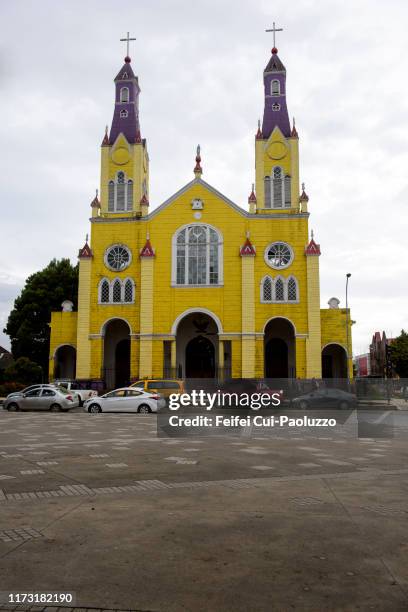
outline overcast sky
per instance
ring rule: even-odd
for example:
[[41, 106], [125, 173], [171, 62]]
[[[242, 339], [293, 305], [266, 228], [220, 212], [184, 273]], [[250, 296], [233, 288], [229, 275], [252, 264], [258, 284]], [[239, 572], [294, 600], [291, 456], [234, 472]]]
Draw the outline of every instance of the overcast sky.
[[[407, 295], [408, 195], [408, 39], [407, 35], [408, 3], [401, 0], [313, 0], [167, 1], [41, 0], [4, 2], [0, 3], [2, 38], [0, 44], [0, 144], [1, 148], [0, 285], [0, 330], [4, 327], [13, 302], [28, 275], [44, 267], [54, 257], [69, 257], [73, 262], [89, 228], [90, 204], [99, 181], [100, 145], [106, 124], [110, 124], [113, 110], [113, 79], [123, 63], [124, 44], [118, 41], [129, 31], [138, 38], [131, 48], [132, 66], [141, 84], [140, 111], [142, 136], [147, 138], [150, 157], [150, 200], [153, 209], [192, 178], [196, 143], [202, 145], [203, 178], [244, 208], [254, 176], [254, 134], [263, 109], [262, 72], [269, 59], [272, 37], [263, 31], [275, 22], [285, 30], [277, 36], [278, 53], [287, 70], [287, 99], [290, 116], [295, 116], [300, 139], [300, 175], [309, 196], [310, 225], [321, 248], [321, 300], [324, 308], [329, 298], [336, 295], [344, 306], [346, 273], [350, 271], [350, 305], [352, 310], [354, 353], [365, 352], [375, 329], [393, 335], [408, 327]], [[9, 347], [9, 339], [0, 331], [0, 345]]]

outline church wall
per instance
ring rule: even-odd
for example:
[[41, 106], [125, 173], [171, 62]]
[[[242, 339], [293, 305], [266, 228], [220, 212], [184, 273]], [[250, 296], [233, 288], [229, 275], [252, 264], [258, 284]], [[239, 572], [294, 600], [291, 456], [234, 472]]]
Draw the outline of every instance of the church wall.
[[[337, 343], [344, 347], [347, 351], [346, 315], [346, 309], [330, 309], [321, 309], [321, 338], [322, 350], [328, 343]], [[353, 378], [352, 355], [352, 347], [351, 324], [350, 317], [349, 320], [349, 335], [348, 340], [349, 348], [348, 365], [349, 377]]]
[[54, 377], [54, 354], [58, 347], [64, 344], [68, 344], [76, 347], [77, 335], [77, 312], [64, 312], [51, 312], [51, 330], [50, 349], [49, 372], [49, 378], [51, 381]]

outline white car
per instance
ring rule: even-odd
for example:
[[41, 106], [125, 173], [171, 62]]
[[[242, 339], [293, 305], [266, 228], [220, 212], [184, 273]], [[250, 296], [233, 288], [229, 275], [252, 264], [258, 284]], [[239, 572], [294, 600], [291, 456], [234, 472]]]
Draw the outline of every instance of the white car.
[[67, 380], [62, 380], [56, 379], [53, 384], [57, 387], [65, 389], [69, 392], [78, 396], [80, 401], [80, 405], [81, 407], [86, 400], [98, 395], [98, 393], [96, 390], [83, 388], [79, 382]]
[[83, 406], [85, 411], [90, 413], [111, 412], [133, 412], [145, 414], [155, 412], [159, 409], [165, 407], [166, 403], [164, 398], [156, 393], [150, 393], [138, 388], [128, 387], [124, 387], [110, 392], [101, 396], [91, 398], [85, 401]]

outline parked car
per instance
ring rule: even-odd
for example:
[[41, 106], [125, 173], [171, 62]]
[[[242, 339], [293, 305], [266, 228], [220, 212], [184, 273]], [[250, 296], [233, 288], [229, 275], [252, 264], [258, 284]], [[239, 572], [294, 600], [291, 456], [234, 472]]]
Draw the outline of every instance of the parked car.
[[57, 387], [66, 389], [69, 392], [75, 393], [79, 396], [80, 400], [80, 406], [82, 406], [85, 400], [98, 395], [97, 391], [93, 389], [87, 389], [82, 387], [81, 383], [76, 381], [66, 380], [60, 380], [58, 379], [53, 381]]
[[357, 404], [357, 398], [354, 394], [335, 388], [321, 388], [299, 396], [292, 399], [292, 404], [295, 408], [299, 408], [303, 410], [310, 408], [330, 408], [349, 409], [355, 407]]
[[181, 394], [185, 392], [184, 381], [177, 379], [148, 379], [138, 381], [132, 384], [130, 387], [139, 388], [147, 392], [158, 393], [163, 397], [168, 398], [172, 394]]
[[7, 399], [16, 396], [21, 396], [21, 395], [29, 392], [34, 389], [41, 388], [54, 388], [55, 385], [49, 384], [33, 384], [19, 391], [15, 391], [7, 395]]
[[4, 403], [4, 408], [10, 411], [27, 410], [55, 410], [66, 411], [79, 406], [79, 397], [62, 389], [50, 386], [41, 386], [33, 388], [27, 392], [19, 395], [14, 395], [7, 397]]
[[157, 412], [158, 408], [164, 408], [166, 404], [165, 399], [159, 394], [145, 391], [139, 388], [131, 387], [125, 387], [110, 392], [104, 395], [90, 398], [84, 402], [84, 410], [89, 413], [112, 412], [133, 412], [147, 414], [145, 413]]

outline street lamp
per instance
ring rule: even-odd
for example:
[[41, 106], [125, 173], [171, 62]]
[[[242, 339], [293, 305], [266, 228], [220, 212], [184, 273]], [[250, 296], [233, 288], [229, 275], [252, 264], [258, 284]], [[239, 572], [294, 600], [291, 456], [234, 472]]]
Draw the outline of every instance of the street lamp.
[[348, 300], [348, 288], [349, 278], [351, 277], [351, 273], [347, 273], [346, 276], [346, 336], [347, 358], [347, 382], [349, 382], [349, 352], [350, 354], [349, 347], [349, 321]]

